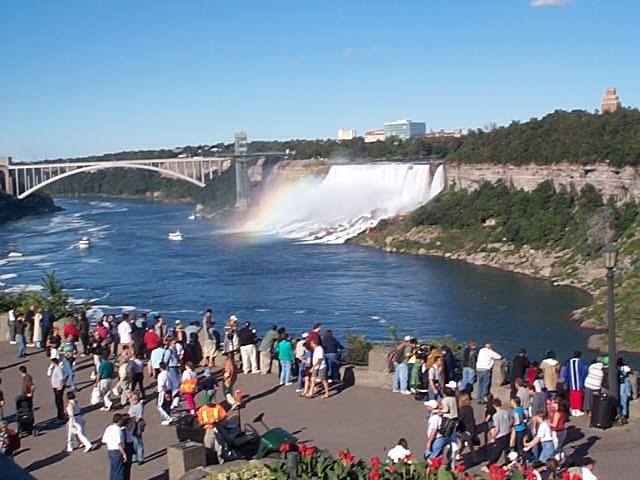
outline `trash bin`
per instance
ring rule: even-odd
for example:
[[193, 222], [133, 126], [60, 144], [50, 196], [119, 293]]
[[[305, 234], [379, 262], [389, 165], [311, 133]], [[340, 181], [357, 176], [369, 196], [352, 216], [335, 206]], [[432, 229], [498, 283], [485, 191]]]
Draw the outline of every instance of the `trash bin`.
[[605, 394], [596, 394], [593, 398], [592, 412], [590, 426], [596, 428], [606, 429], [611, 427], [616, 414], [616, 406], [614, 403], [614, 399]]

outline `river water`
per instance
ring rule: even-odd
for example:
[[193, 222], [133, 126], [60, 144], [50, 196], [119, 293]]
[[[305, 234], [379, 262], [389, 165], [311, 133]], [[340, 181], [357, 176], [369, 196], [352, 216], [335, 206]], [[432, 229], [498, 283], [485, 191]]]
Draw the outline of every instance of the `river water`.
[[[348, 328], [373, 340], [389, 340], [387, 326], [395, 325], [400, 335], [412, 334], [424, 338], [452, 335], [461, 342], [473, 338], [481, 342], [491, 341], [497, 350], [511, 357], [520, 346], [526, 346], [532, 358], [538, 358], [551, 347], [563, 358], [577, 348], [585, 350], [588, 334], [567, 319], [572, 309], [588, 304], [588, 298], [577, 290], [552, 286], [547, 282], [442, 259], [389, 254], [352, 245], [303, 244], [288, 240], [234, 234], [204, 219], [188, 220], [194, 205], [166, 205], [126, 200], [61, 198], [56, 201], [65, 211], [21, 220], [0, 226], [0, 281], [5, 289], [37, 288], [43, 274], [52, 270], [62, 279], [74, 300], [92, 299], [95, 313], [129, 310], [161, 312], [169, 321], [200, 319], [202, 310], [212, 307], [218, 326], [232, 313], [242, 321], [251, 321], [261, 334], [271, 324], [285, 325], [295, 336], [319, 321], [342, 337]], [[169, 241], [166, 234], [178, 228], [185, 234], [182, 243]], [[91, 237], [92, 247], [81, 251], [74, 245], [83, 236]], [[21, 252], [23, 257], [8, 258], [8, 252]]]

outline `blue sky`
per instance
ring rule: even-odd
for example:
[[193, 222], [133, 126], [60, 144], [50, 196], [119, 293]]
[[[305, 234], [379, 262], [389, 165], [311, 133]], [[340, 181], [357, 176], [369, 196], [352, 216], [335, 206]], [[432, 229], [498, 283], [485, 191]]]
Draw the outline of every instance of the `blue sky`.
[[128, 150], [230, 142], [235, 130], [246, 129], [250, 139], [333, 138], [340, 127], [356, 128], [358, 132], [381, 127], [384, 121], [406, 118], [425, 121], [428, 129], [476, 128], [539, 116], [556, 109], [597, 109], [606, 86], [616, 86], [624, 105], [640, 107], [640, 3], [636, 0], [505, 0], [269, 1], [91, 1], [0, 0], [0, 155], [11, 155], [17, 160], [32, 160]]

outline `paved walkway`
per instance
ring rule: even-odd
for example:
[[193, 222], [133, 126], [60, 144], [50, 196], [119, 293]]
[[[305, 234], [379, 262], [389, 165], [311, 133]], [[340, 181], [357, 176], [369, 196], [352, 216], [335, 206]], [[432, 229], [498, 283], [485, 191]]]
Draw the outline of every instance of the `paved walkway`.
[[[424, 449], [425, 433], [425, 408], [421, 402], [380, 389], [354, 387], [334, 392], [329, 399], [299, 399], [292, 386], [275, 388], [276, 376], [240, 375], [238, 387], [252, 396], [241, 413], [243, 421], [251, 421], [258, 413], [265, 412], [264, 420], [269, 427], [280, 426], [296, 434], [299, 439], [333, 451], [348, 448], [359, 457], [381, 456], [401, 437], [407, 438], [410, 448], [419, 456]], [[78, 478], [81, 474], [86, 478], [100, 479], [108, 478], [108, 461], [104, 447], [86, 454], [79, 449], [71, 454], [64, 453], [66, 430], [65, 426], [46, 428], [47, 420], [55, 418], [53, 398], [46, 373], [48, 363], [43, 353], [33, 353], [21, 361], [15, 357], [15, 346], [2, 342], [0, 346], [0, 376], [6, 401], [5, 416], [14, 413], [13, 400], [18, 391], [20, 382], [17, 367], [22, 364], [27, 366], [38, 388], [35, 401], [36, 421], [46, 426], [38, 437], [22, 438], [22, 447], [16, 457], [16, 462], [35, 477], [49, 480]], [[587, 428], [585, 418], [576, 420], [566, 453], [570, 454], [576, 451], [579, 456], [590, 455], [597, 460], [597, 471], [601, 479], [632, 480], [638, 478], [634, 455], [640, 452], [640, 432], [637, 422], [605, 431]], [[158, 479], [167, 477], [166, 446], [176, 442], [175, 427], [162, 427], [153, 401], [145, 409], [147, 428], [145, 435], [146, 464], [140, 466], [134, 465], [131, 476], [135, 479]], [[81, 405], [91, 410], [85, 414], [88, 437], [98, 443], [103, 430], [110, 422], [111, 413], [102, 412], [88, 405], [91, 387], [89, 357], [80, 358], [77, 376], [81, 390], [78, 396]], [[261, 434], [263, 427], [256, 425]]]

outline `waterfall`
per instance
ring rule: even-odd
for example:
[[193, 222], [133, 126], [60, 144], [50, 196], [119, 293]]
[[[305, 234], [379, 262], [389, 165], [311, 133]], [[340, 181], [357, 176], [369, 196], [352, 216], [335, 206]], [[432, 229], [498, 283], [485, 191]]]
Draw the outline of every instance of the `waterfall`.
[[251, 219], [245, 227], [252, 230], [311, 243], [340, 243], [377, 224], [380, 220], [411, 211], [425, 203], [444, 188], [444, 171], [442, 166], [437, 167], [432, 183], [430, 164], [392, 163], [375, 163], [373, 164], [333, 165], [322, 181], [307, 182], [294, 189], [287, 188], [287, 194], [269, 189], [264, 194], [257, 212], [250, 214]]

